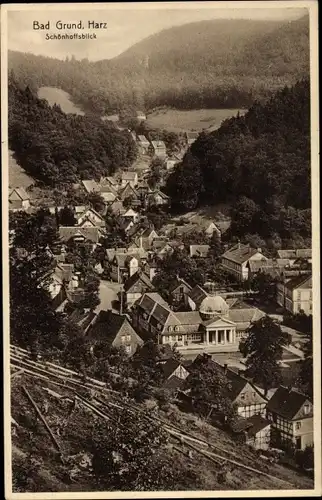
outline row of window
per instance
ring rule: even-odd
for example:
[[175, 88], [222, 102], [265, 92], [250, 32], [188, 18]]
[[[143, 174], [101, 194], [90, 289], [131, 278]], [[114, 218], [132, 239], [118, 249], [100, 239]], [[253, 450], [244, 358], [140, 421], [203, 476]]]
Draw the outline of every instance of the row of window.
[[131, 340], [131, 335], [122, 335], [121, 338], [121, 342], [123, 343], [132, 341]]

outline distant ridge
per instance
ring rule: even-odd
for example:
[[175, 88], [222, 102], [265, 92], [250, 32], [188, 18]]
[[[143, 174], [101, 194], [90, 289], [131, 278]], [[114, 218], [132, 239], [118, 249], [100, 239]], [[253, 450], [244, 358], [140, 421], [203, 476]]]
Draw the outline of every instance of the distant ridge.
[[94, 62], [69, 60], [65, 61], [15, 52], [9, 52], [9, 68], [13, 70], [18, 81], [30, 84], [37, 88], [41, 86], [56, 86], [70, 93], [75, 103], [86, 109], [103, 114], [130, 107], [142, 110], [149, 110], [162, 106], [180, 109], [211, 108], [231, 108], [248, 107], [256, 100], [268, 99], [278, 88], [293, 85], [296, 81], [309, 76], [309, 17], [305, 16], [297, 20], [289, 22], [242, 20], [225, 20], [203, 21], [166, 29], [137, 43], [116, 58]]

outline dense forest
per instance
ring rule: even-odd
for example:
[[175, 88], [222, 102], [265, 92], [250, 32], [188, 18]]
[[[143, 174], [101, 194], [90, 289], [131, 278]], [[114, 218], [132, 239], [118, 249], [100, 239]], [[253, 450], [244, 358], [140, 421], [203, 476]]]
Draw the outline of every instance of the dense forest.
[[284, 242], [301, 244], [311, 236], [310, 156], [310, 89], [308, 80], [304, 80], [289, 88], [285, 87], [265, 104], [256, 102], [244, 116], [239, 116], [226, 120], [218, 130], [209, 134], [201, 133], [184, 158], [167, 180], [167, 193], [171, 196], [173, 211], [182, 212], [207, 204], [229, 203], [232, 208], [232, 220], [231, 231], [234, 236], [242, 237], [246, 234], [257, 235], [265, 240], [273, 239], [277, 246]]
[[241, 20], [219, 20], [198, 22], [164, 30], [138, 43], [114, 59], [91, 62], [86, 59], [78, 61], [73, 57], [64, 61], [51, 58], [16, 52], [9, 52], [9, 70], [14, 70], [18, 81], [35, 90], [42, 86], [53, 86], [61, 88], [70, 94], [74, 102], [86, 110], [102, 115], [128, 108], [148, 110], [163, 106], [181, 109], [212, 108], [248, 108], [254, 100], [268, 99], [273, 92], [287, 85], [291, 85], [309, 74], [309, 17], [305, 16], [299, 20], [288, 22]]
[[47, 101], [38, 98], [28, 87], [24, 88], [11, 77], [9, 83], [9, 148], [13, 150], [17, 160], [27, 173], [46, 184], [53, 186], [65, 183], [71, 183], [82, 179], [91, 178], [98, 179], [102, 176], [112, 174], [116, 169], [129, 166], [136, 159], [136, 146], [130, 134], [126, 131], [120, 131], [112, 124], [94, 116], [80, 116], [63, 113], [59, 106], [50, 107]]

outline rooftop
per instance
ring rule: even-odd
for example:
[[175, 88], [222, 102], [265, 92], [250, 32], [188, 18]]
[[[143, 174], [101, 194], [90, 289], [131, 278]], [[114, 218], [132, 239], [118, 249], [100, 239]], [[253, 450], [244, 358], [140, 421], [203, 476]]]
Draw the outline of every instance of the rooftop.
[[292, 278], [286, 282], [285, 287], [290, 290], [294, 290], [300, 288], [304, 288], [311, 289], [312, 287], [312, 275], [299, 275], [301, 276], [296, 276]]
[[302, 406], [306, 403], [310, 404], [311, 408], [311, 412], [307, 416], [312, 416], [313, 412], [313, 408], [311, 403], [307, 397], [293, 388], [287, 388], [281, 385], [275, 392], [272, 397], [268, 402], [267, 407], [268, 410], [279, 415], [288, 420], [291, 420], [296, 417]]
[[[261, 250], [257, 248], [252, 248], [248, 245], [238, 244], [233, 247], [225, 252], [222, 257], [237, 263], [241, 264], [245, 262], [251, 258], [253, 256], [259, 252], [261, 252]], [[266, 260], [266, 257], [263, 256], [263, 260]]]

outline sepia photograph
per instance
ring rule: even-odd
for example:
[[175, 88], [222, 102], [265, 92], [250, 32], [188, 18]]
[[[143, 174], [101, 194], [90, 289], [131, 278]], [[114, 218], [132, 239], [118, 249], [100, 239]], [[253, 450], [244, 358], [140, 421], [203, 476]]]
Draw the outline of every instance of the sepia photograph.
[[16, 4], [1, 6], [3, 298], [6, 499], [135, 498], [171, 497], [314, 496], [321, 495], [320, 320], [318, 104], [318, 14], [316, 1], [184, 2], [49, 4]]

